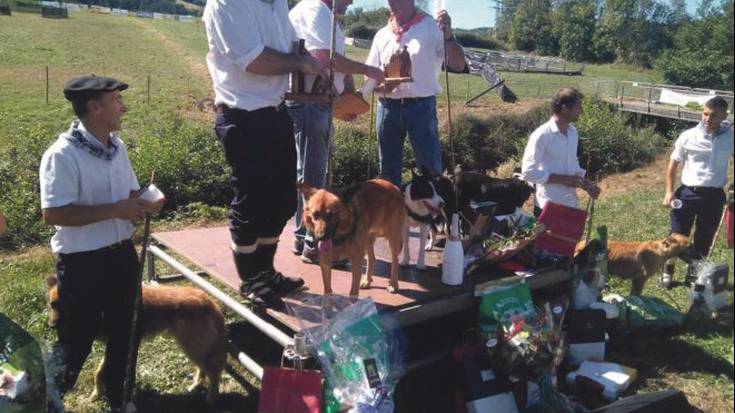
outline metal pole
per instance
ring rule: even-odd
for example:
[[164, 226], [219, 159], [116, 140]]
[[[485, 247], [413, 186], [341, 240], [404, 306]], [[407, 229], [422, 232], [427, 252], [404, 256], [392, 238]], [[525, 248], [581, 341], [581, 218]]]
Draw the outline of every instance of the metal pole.
[[220, 301], [227, 307], [237, 314], [241, 316], [247, 321], [281, 346], [286, 347], [293, 345], [293, 339], [271, 324], [267, 322], [245, 306], [238, 302], [204, 279], [167, 254], [155, 245], [151, 245], [149, 248], [152, 253], [179, 272], [189, 280]]
[[444, 65], [446, 89], [447, 109], [447, 120], [448, 118], [447, 126], [448, 140], [450, 148], [450, 161], [453, 185], [454, 187], [455, 201], [456, 205], [459, 205], [458, 199], [457, 182], [457, 178], [455, 172], [456, 168], [456, 164], [453, 139], [452, 133], [451, 102], [450, 92], [449, 73], [448, 50], [447, 52], [446, 42], [444, 42]]
[[372, 149], [372, 145], [374, 121], [375, 94], [373, 91], [371, 94], [370, 112], [370, 116], [369, 120], [370, 124], [369, 126], [368, 147], [368, 153], [367, 172], [366, 179], [371, 179], [371, 171]]
[[[331, 1], [330, 9], [332, 13], [331, 20], [330, 58], [329, 67], [329, 99], [330, 111], [333, 110], [335, 98], [334, 74], [335, 70], [336, 46], [336, 30], [337, 22], [334, 4], [336, 0]], [[326, 183], [328, 188], [332, 188], [333, 178], [333, 159], [331, 145], [328, 149], [327, 170], [327, 181]]]

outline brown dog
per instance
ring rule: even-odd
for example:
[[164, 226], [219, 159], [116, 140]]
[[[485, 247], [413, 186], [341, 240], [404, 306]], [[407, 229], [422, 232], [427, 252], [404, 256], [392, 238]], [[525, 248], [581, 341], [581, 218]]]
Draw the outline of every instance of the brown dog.
[[[394, 184], [382, 179], [374, 179], [344, 190], [340, 195], [321, 189], [317, 189], [304, 184], [299, 184], [299, 188], [304, 195], [306, 200], [303, 215], [305, 226], [312, 232], [319, 243], [319, 260], [322, 273], [325, 294], [332, 294], [331, 281], [331, 267], [334, 260], [344, 258], [351, 260], [352, 280], [350, 295], [358, 296], [359, 288], [368, 288], [371, 284], [375, 261], [373, 246], [377, 237], [387, 238], [391, 254], [391, 272], [388, 292], [395, 293], [398, 289], [398, 256], [401, 250], [407, 218], [406, 208], [400, 191]], [[362, 259], [367, 254], [368, 259], [367, 272], [361, 280]]]
[[[608, 271], [610, 275], [616, 275], [632, 281], [631, 290], [631, 295], [638, 296], [642, 293], [645, 284], [650, 277], [662, 270], [664, 263], [669, 259], [685, 252], [690, 246], [688, 237], [680, 234], [674, 234], [662, 240], [637, 242], [608, 241]], [[577, 245], [578, 254], [584, 249], [584, 242]]]
[[[189, 287], [155, 286], [144, 285], [142, 291], [142, 307], [140, 322], [142, 337], [151, 337], [165, 332], [174, 337], [184, 352], [197, 367], [194, 382], [189, 391], [205, 386], [205, 379], [209, 381], [206, 399], [207, 403], [214, 403], [219, 393], [219, 381], [226, 362], [226, 335], [224, 319], [219, 307], [206, 293], [199, 289]], [[47, 281], [47, 296], [50, 309], [49, 326], [56, 327], [59, 322], [57, 281], [55, 276], [48, 276]], [[90, 398], [94, 400], [103, 394], [102, 380], [105, 360], [101, 359], [95, 375], [95, 388]], [[97, 337], [104, 341], [105, 337]]]

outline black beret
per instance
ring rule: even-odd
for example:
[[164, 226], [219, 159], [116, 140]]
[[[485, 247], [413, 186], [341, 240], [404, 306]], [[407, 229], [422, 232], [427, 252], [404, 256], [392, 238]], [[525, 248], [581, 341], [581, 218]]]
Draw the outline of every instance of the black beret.
[[63, 92], [67, 100], [73, 100], [82, 97], [91, 93], [115, 91], [116, 90], [122, 91], [128, 88], [128, 84], [112, 78], [92, 75], [90, 76], [84, 76], [73, 79], [68, 82], [64, 88]]

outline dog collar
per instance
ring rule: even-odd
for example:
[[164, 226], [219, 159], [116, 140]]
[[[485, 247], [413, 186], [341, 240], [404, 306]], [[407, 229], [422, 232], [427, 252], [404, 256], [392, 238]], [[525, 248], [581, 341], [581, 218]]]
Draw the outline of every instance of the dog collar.
[[433, 218], [431, 214], [421, 215], [419, 215], [414, 212], [407, 206], [406, 205], [406, 209], [408, 216], [417, 222], [425, 224], [429, 224], [433, 223]]

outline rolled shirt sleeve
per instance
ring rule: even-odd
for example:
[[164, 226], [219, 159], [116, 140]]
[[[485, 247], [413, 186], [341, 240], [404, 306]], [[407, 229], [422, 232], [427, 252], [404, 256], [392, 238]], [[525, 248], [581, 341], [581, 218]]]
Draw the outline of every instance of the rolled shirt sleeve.
[[677, 162], [684, 162], [686, 155], [685, 142], [686, 138], [684, 134], [681, 134], [677, 139], [674, 144], [674, 148], [671, 154], [670, 159]]
[[79, 170], [72, 160], [58, 152], [48, 151], [43, 157], [41, 163], [39, 172], [41, 199], [41, 209], [61, 207], [77, 203], [79, 198]]
[[[221, 2], [215, 0], [213, 5], [209, 10], [211, 23], [208, 28], [210, 33], [210, 53], [215, 53], [225, 60], [229, 62], [232, 68], [238, 68], [244, 70], [263, 52], [265, 45], [257, 30], [243, 30], [242, 27], [257, 27], [254, 13], [232, 13], [225, 10]], [[234, 2], [228, 7], [238, 6], [246, 8], [248, 1]], [[237, 16], [238, 20], [233, 19]]]
[[522, 162], [522, 171], [521, 173], [522, 179], [535, 184], [544, 184], [548, 181], [550, 174], [541, 168], [541, 158], [545, 150], [545, 141], [541, 133], [534, 132], [530, 137], [524, 152]]

